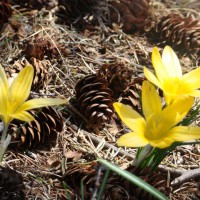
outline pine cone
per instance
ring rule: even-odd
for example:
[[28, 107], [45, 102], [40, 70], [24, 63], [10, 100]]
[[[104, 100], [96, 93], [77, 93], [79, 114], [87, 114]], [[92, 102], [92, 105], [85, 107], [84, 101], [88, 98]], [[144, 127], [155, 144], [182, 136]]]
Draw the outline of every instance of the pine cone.
[[[84, 198], [87, 200], [91, 199], [91, 197], [95, 188], [98, 189], [98, 184], [101, 185], [103, 180], [103, 173], [106, 171], [102, 168], [100, 176], [98, 173], [100, 168], [99, 169], [98, 163], [94, 162], [91, 164], [87, 164], [72, 165], [67, 168], [67, 172], [63, 177], [63, 179], [76, 195], [79, 200], [80, 195], [81, 197], [80, 190], [81, 192], [80, 186], [80, 182], [84, 180]], [[120, 199], [127, 200], [129, 199], [134, 200], [152, 200], [156, 199], [149, 194], [149, 193], [138, 187], [134, 185], [129, 181], [121, 176], [111, 171], [110, 176], [109, 176], [103, 193], [102, 200], [108, 200], [106, 199], [117, 200], [122, 200]], [[142, 169], [137, 169], [132, 166], [126, 169], [126, 170], [135, 175], [139, 177], [143, 180], [151, 185], [169, 197], [170, 189], [167, 184], [167, 177], [159, 172], [153, 172], [148, 168]], [[99, 179], [97, 183], [97, 179]]]
[[[123, 24], [122, 28], [124, 31], [125, 32], [129, 33], [134, 31], [138, 29], [140, 30], [141, 29], [143, 30], [145, 24], [145, 20], [147, 17], [149, 13], [149, 4], [150, 0], [142, 0], [144, 1], [138, 0], [121, 0], [117, 1], [113, 1], [109, 3], [116, 9], [111, 9], [111, 20], [116, 23], [122, 22], [121, 23]], [[119, 15], [120, 13], [120, 17]]]
[[[98, 24], [99, 25], [104, 28], [105, 28], [104, 22], [107, 22], [106, 18], [109, 11], [108, 12], [108, 8], [107, 1], [105, 0], [59, 0], [59, 5], [62, 5], [61, 9], [63, 6], [65, 10], [59, 10], [58, 16], [62, 16], [59, 14], [63, 13], [62, 18], [62, 23], [63, 21], [67, 24], [77, 26], [75, 27], [81, 30], [82, 30], [86, 28], [91, 25], [93, 26]], [[63, 18], [64, 15], [64, 20]]]
[[50, 82], [51, 81], [51, 77], [49, 76], [48, 75], [50, 67], [50, 62], [45, 60], [44, 61], [40, 61], [40, 60], [34, 58], [30, 58], [28, 63], [28, 61], [26, 59], [22, 61], [23, 60], [17, 60], [19, 61], [15, 62], [13, 66], [8, 68], [9, 67], [5, 68], [5, 71], [8, 77], [10, 77], [11, 80], [16, 77], [17, 74], [26, 66], [31, 64], [34, 68], [34, 77], [32, 85], [31, 90], [36, 92], [37, 91], [44, 88], [44, 86]]
[[[126, 170], [136, 175], [149, 184], [167, 196], [169, 196], [170, 192], [170, 188], [168, 186], [167, 180], [167, 176], [162, 174], [161, 172], [151, 172], [153, 171], [149, 168], [139, 169], [132, 166]], [[150, 194], [139, 187], [135, 186], [127, 180], [123, 178], [120, 178], [120, 182], [121, 184], [124, 188], [124, 190], [129, 192], [129, 195], [136, 197], [136, 199], [141, 200], [155, 200], [155, 198], [150, 195]]]
[[102, 65], [97, 73], [98, 76], [107, 80], [109, 84], [108, 86], [114, 93], [114, 97], [116, 98], [120, 97], [119, 96], [124, 90], [127, 86], [130, 81], [131, 81], [132, 75], [133, 72], [127, 67], [124, 64], [120, 63], [114, 63], [110, 64], [106, 64]]
[[3, 200], [25, 200], [25, 195], [23, 191], [25, 188], [24, 184], [23, 183], [23, 179], [21, 175], [15, 171], [9, 168], [7, 168], [0, 166], [0, 199]]
[[11, 7], [7, 0], [2, 0], [2, 2], [0, 2], [0, 29], [2, 25], [2, 24], [6, 22], [8, 22], [8, 18], [11, 16], [12, 12]]
[[10, 132], [13, 136], [13, 141], [20, 141], [20, 142], [17, 147], [21, 149], [28, 149], [39, 148], [47, 144], [51, 143], [55, 143], [55, 142], [57, 138], [58, 132], [61, 132], [63, 128], [63, 120], [59, 113], [54, 109], [51, 107], [43, 107], [40, 112], [33, 110], [35, 111], [30, 111], [31, 114], [35, 116], [35, 120], [32, 121], [27, 123], [22, 122], [18, 120], [13, 120], [10, 126]]
[[200, 53], [200, 22], [199, 20], [195, 20], [191, 17], [185, 17], [185, 18], [179, 15], [179, 14], [172, 13], [168, 15], [163, 17], [162, 17], [160, 21], [155, 25], [156, 26], [150, 30], [152, 31], [150, 31], [152, 35], [159, 35], [162, 41], [164, 41], [170, 45], [179, 47], [183, 47], [188, 51], [194, 52], [198, 54]]
[[65, 53], [64, 48], [57, 44], [56, 45], [51, 43], [49, 40], [50, 39], [44, 38], [36, 37], [31, 40], [27, 40], [26, 43], [25, 41], [23, 46], [24, 50], [23, 53], [24, 53], [27, 59], [33, 57], [37, 59], [42, 60], [45, 58], [52, 59], [57, 58], [59, 55], [58, 49], [63, 52]]
[[83, 181], [84, 187], [84, 199], [88, 200], [91, 199], [92, 193], [93, 188], [94, 190], [94, 186], [95, 178], [97, 174], [97, 170], [98, 166], [97, 162], [91, 162], [93, 163], [85, 164], [86, 163], [80, 164], [72, 164], [68, 166], [66, 172], [63, 176], [63, 180], [70, 186], [70, 191], [74, 193], [72, 195], [74, 196], [73, 200], [76, 196], [76, 199], [82, 199], [78, 197], [82, 196], [81, 195], [80, 192], [81, 190], [80, 185], [81, 181]]
[[142, 88], [142, 84], [145, 79], [146, 78], [140, 77], [136, 77], [138, 78], [134, 78], [133, 83], [132, 81], [124, 91], [121, 96], [121, 103], [128, 105], [129, 105], [135, 110], [139, 112], [141, 112], [141, 96]]
[[85, 117], [88, 121], [88, 125], [96, 129], [98, 129], [102, 128], [105, 122], [109, 122], [114, 112], [113, 109], [112, 91], [108, 88], [108, 84], [107, 81], [101, 78], [94, 74], [95, 75], [89, 75], [85, 77], [78, 82], [75, 87], [76, 93], [76, 104], [79, 110]]
[[57, 4], [57, 1], [55, 0], [7, 0], [9, 1], [11, 5], [16, 5], [16, 4], [21, 6], [22, 7], [27, 7], [36, 9], [41, 10], [43, 8], [50, 9], [54, 8]]

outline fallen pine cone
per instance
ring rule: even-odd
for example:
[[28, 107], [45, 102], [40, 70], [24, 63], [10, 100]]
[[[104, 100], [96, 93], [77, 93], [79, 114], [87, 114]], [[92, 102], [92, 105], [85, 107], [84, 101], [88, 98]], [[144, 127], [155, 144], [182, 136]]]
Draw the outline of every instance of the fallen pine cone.
[[7, 0], [2, 0], [0, 3], [0, 28], [2, 27], [3, 23], [8, 22], [9, 17], [11, 17], [12, 12], [11, 7]]
[[29, 59], [29, 63], [26, 59], [17, 61], [10, 67], [5, 68], [5, 70], [6, 74], [9, 78], [11, 82], [16, 76], [24, 67], [28, 65], [32, 65], [34, 69], [34, 77], [33, 82], [31, 88], [32, 91], [36, 92], [43, 88], [51, 81], [51, 77], [49, 76], [50, 62], [45, 60], [43, 61], [41, 61], [33, 57]]
[[23, 190], [25, 189], [25, 186], [23, 182], [23, 177], [19, 173], [14, 170], [0, 166], [0, 199], [3, 200], [25, 200], [25, 195]]
[[[67, 167], [66, 173], [63, 177], [63, 179], [67, 184], [70, 188], [73, 193], [75, 194], [77, 199], [81, 199], [81, 193], [80, 182], [83, 182], [84, 186], [83, 191], [84, 189], [84, 199], [89, 200], [93, 194], [94, 189], [99, 189], [102, 183], [104, 175], [106, 169], [102, 169], [100, 174], [99, 165], [95, 161], [90, 164], [72, 164]], [[102, 200], [108, 200], [106, 199], [115, 200], [127, 200], [131, 199], [136, 200], [154, 200], [156, 199], [147, 192], [139, 187], [134, 185], [129, 181], [121, 176], [113, 172], [111, 172], [106, 183], [104, 191], [103, 190]], [[159, 172], [153, 172], [149, 169], [151, 168], [139, 169], [132, 166], [125, 169], [129, 172], [137, 176], [154, 187], [155, 188], [167, 196], [169, 196], [171, 190], [168, 186], [167, 181], [167, 176]], [[97, 184], [97, 179], [99, 179]]]
[[25, 123], [18, 120], [13, 120], [11, 124], [10, 125], [9, 131], [12, 135], [13, 136], [13, 140], [11, 141], [15, 141], [19, 143], [17, 143], [17, 148], [22, 149], [31, 149], [40, 148], [47, 145], [51, 144], [55, 144], [59, 131], [60, 133], [63, 129], [63, 120], [61, 116], [58, 111], [51, 107], [43, 107], [40, 112], [35, 110], [29, 111], [35, 118], [33, 121]]
[[183, 17], [178, 14], [172, 13], [168, 15], [161, 18], [159, 22], [156, 23], [154, 27], [150, 30], [150, 34], [155, 37], [155, 36], [159, 36], [162, 41], [172, 46], [178, 47], [182, 47], [187, 51], [198, 54], [200, 53], [200, 21], [196, 19], [196, 20], [191, 17]]
[[88, 122], [88, 126], [95, 129], [101, 129], [104, 125], [105, 123], [110, 121], [112, 116], [114, 112], [113, 107], [112, 91], [108, 88], [108, 82], [104, 79], [95, 74], [93, 75], [89, 75], [83, 78], [77, 83], [75, 87], [76, 95], [76, 102], [76, 106], [82, 115], [86, 118]]
[[117, 99], [125, 89], [128, 85], [131, 80], [133, 72], [132, 70], [131, 70], [122, 63], [110, 63], [112, 64], [107, 64], [101, 65], [98, 71], [97, 72], [97, 76], [98, 76], [105, 79], [108, 83], [108, 87], [112, 90], [114, 98]]
[[111, 7], [111, 21], [117, 23], [122, 23], [122, 28], [124, 32], [129, 33], [133, 32], [137, 30], [143, 30], [143, 29], [145, 25], [145, 20], [148, 16], [149, 14], [150, 0], [120, 0], [118, 1], [112, 1], [109, 3], [113, 6], [113, 10]]
[[130, 105], [132, 108], [140, 113], [142, 112], [141, 103], [142, 86], [142, 84], [145, 79], [146, 78], [140, 77], [136, 77], [138, 78], [134, 78], [134, 79], [128, 86], [124, 91], [122, 94], [120, 100], [121, 98], [120, 102], [127, 105]]

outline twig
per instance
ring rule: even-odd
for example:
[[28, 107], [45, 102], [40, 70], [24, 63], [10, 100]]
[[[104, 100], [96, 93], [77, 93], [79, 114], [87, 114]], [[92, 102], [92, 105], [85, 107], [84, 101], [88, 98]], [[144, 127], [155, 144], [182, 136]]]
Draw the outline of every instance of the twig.
[[196, 168], [198, 169], [188, 170], [184, 171], [181, 176], [180, 176], [177, 178], [173, 180], [171, 184], [174, 185], [179, 185], [190, 179], [200, 177], [200, 168]]
[[186, 181], [193, 178], [200, 177], [200, 168], [195, 169], [191, 170], [184, 170], [176, 169], [168, 167], [161, 165], [159, 167], [160, 170], [165, 172], [169, 172], [175, 176], [176, 176], [178, 177], [174, 179], [171, 183], [171, 185], [176, 186], [180, 185]]
[[161, 171], [166, 172], [171, 172], [169, 173], [177, 177], [181, 175], [188, 170], [182, 170], [169, 167], [163, 165], [159, 165], [158, 169]]

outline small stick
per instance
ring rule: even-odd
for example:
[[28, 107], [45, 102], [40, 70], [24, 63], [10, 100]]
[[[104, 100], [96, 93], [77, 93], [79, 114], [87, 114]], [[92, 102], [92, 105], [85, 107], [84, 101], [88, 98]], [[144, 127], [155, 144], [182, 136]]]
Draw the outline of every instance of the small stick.
[[189, 179], [200, 177], [200, 168], [198, 168], [196, 169], [183, 171], [182, 175], [177, 178], [173, 180], [171, 184], [174, 185], [179, 185], [185, 182], [186, 181], [191, 180]]

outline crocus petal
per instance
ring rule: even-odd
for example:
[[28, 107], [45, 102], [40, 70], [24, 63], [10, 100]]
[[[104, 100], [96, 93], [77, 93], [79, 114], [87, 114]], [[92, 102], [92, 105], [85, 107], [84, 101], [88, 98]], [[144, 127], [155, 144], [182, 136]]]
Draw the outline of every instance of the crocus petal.
[[22, 69], [18, 75], [14, 80], [11, 85], [9, 91], [10, 89], [10, 101], [13, 102], [13, 110], [15, 110], [17, 106], [23, 102], [27, 99], [30, 93], [30, 91], [33, 79], [34, 71], [33, 67], [30, 65]]
[[179, 60], [177, 56], [174, 51], [173, 51], [171, 47], [167, 46], [166, 46], [163, 51], [162, 58], [162, 60], [165, 66], [165, 68], [167, 71], [170, 77], [177, 77], [181, 78], [182, 76], [182, 71]]
[[154, 147], [157, 147], [163, 149], [161, 148], [166, 148], [170, 146], [173, 142], [176, 142], [172, 139], [174, 138], [170, 138], [166, 137], [165, 138], [161, 138], [157, 140], [153, 140], [149, 141], [149, 144]]
[[[178, 124], [179, 122], [183, 120], [183, 119], [187, 114], [191, 108], [194, 102], [194, 98], [192, 97], [186, 97], [183, 99], [181, 99], [168, 106], [158, 115], [155, 117], [154, 115], [154, 120], [158, 125], [157, 129], [158, 135], [157, 133], [157, 138], [160, 138], [165, 137], [166, 133], [174, 126]], [[154, 137], [155, 139], [155, 136]]]
[[161, 83], [164, 83], [164, 81], [169, 79], [169, 74], [166, 68], [166, 67], [163, 62], [158, 49], [157, 47], [154, 47], [152, 54], [152, 63], [155, 70], [156, 75], [158, 79]]
[[119, 138], [117, 142], [118, 146], [134, 147], [142, 147], [148, 144], [149, 143], [147, 139], [146, 139], [142, 133], [130, 132], [132, 133], [128, 133], [123, 135]]
[[8, 81], [4, 70], [1, 64], [0, 67], [0, 77], [2, 80], [4, 84], [4, 86], [7, 90], [8, 88]]
[[23, 111], [32, 109], [39, 108], [47, 106], [51, 106], [56, 105], [64, 104], [68, 101], [65, 99], [60, 99], [44, 98], [35, 98], [37, 99], [32, 99], [28, 101], [27, 101], [20, 106], [16, 111], [16, 113]]
[[162, 85], [152, 72], [145, 67], [144, 68], [144, 74], [147, 79], [152, 83], [162, 89]]
[[193, 91], [186, 93], [189, 95], [195, 97], [200, 97], [200, 90], [193, 90]]
[[121, 103], [114, 103], [113, 105], [115, 109], [115, 110], [121, 119], [132, 131], [144, 133], [144, 132], [146, 125], [144, 118], [138, 113], [129, 106]]
[[164, 97], [166, 104], [167, 105], [171, 105], [173, 102], [177, 97], [177, 95], [169, 94], [166, 92], [164, 92]]
[[189, 141], [193, 140], [200, 139], [200, 127], [183, 126], [177, 126], [173, 128], [168, 132], [167, 136], [168, 138], [172, 138], [175, 141], [183, 142], [185, 141]]
[[26, 111], [20, 111], [22, 112], [15, 113], [10, 115], [10, 117], [14, 118], [19, 120], [28, 122], [34, 120], [34, 118], [31, 114]]
[[195, 90], [199, 88], [200, 88], [200, 67], [196, 68], [196, 69], [191, 71], [188, 73], [183, 75], [182, 81], [184, 81], [187, 86], [189, 90], [190, 91]]
[[158, 93], [153, 85], [147, 81], [143, 81], [142, 90], [142, 106], [143, 112], [146, 118], [153, 113], [154, 113], [158, 114], [162, 109], [162, 104], [159, 96]]
[[0, 114], [5, 115], [5, 114], [7, 111], [7, 98], [8, 96], [6, 87], [3, 81], [4, 80], [0, 78]]

